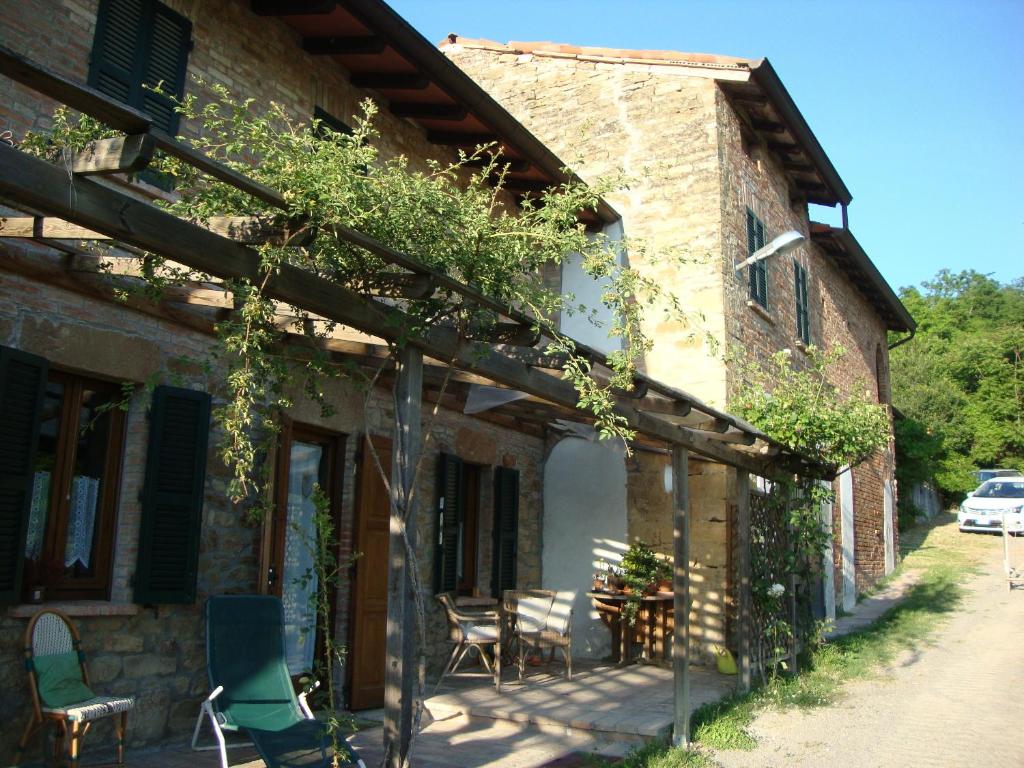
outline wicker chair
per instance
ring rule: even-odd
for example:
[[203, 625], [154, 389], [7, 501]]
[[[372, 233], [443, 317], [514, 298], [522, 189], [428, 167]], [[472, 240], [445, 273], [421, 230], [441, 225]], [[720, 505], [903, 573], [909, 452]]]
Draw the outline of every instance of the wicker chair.
[[[455, 674], [458, 667], [471, 648], [475, 648], [489, 676], [493, 675], [496, 691], [500, 692], [501, 678], [501, 632], [499, 615], [496, 611], [464, 612], [459, 610], [450, 594], [443, 593], [435, 596], [445, 610], [449, 631], [449, 639], [453, 644], [452, 653], [439, 681], [448, 675]], [[485, 646], [493, 646], [493, 664], [488, 659]]]
[[530, 590], [508, 590], [503, 593], [503, 613], [508, 623], [506, 630], [517, 648], [519, 679], [524, 677], [526, 658], [531, 650], [537, 650], [543, 656], [544, 649], [550, 649], [549, 662], [554, 660], [556, 649], [561, 649], [566, 668], [568, 681], [572, 679], [572, 664], [571, 641], [572, 613], [571, 600], [561, 601], [557, 592], [549, 590], [534, 589]]
[[69, 618], [61, 612], [53, 609], [44, 609], [35, 614], [28, 624], [24, 639], [24, 652], [33, 704], [33, 714], [20, 740], [15, 757], [15, 766], [19, 763], [31, 736], [47, 722], [52, 722], [61, 729], [54, 743], [54, 756], [59, 761], [63, 745], [67, 741], [67, 754], [72, 767], [78, 764], [82, 739], [94, 721], [105, 717], [116, 716], [114, 725], [117, 741], [117, 765], [123, 765], [125, 736], [128, 712], [134, 707], [134, 698], [97, 696], [90, 688], [84, 653], [80, 649], [80, 636]]

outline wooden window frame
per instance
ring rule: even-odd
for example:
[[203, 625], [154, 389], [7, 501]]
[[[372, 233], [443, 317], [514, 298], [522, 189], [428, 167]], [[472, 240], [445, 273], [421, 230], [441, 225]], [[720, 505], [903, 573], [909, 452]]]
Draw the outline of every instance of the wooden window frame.
[[[97, 510], [93, 575], [89, 577], [75, 577], [61, 576], [44, 582], [46, 601], [67, 600], [109, 600], [115, 540], [115, 528], [120, 495], [120, 480], [124, 456], [126, 424], [125, 412], [115, 407], [107, 412], [110, 418], [108, 440], [101, 483], [102, 493], [97, 502]], [[51, 368], [46, 380], [61, 382], [64, 386], [57, 437], [55, 462], [51, 482], [41, 562], [63, 562], [65, 551], [68, 521], [70, 492], [77, 442], [73, 437], [82, 426], [79, 422], [82, 394], [86, 387], [108, 391], [116, 397], [121, 388], [117, 383]], [[26, 600], [33, 585], [27, 577], [21, 587]]]

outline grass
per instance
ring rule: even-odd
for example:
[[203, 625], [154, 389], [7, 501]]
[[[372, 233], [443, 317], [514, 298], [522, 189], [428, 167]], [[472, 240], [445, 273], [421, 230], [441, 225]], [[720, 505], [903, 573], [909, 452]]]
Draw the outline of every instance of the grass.
[[[800, 674], [776, 679], [745, 695], [735, 696], [699, 709], [690, 721], [693, 739], [698, 749], [733, 750], [753, 750], [757, 743], [748, 729], [758, 713], [767, 708], [813, 708], [831, 704], [841, 696], [843, 683], [872, 675], [903, 652], [925, 645], [943, 620], [958, 607], [964, 595], [963, 581], [973, 573], [980, 559], [991, 547], [992, 537], [961, 535], [957, 530], [954, 516], [946, 514], [901, 533], [902, 563], [892, 577], [905, 570], [919, 571], [919, 579], [902, 602], [869, 627], [817, 648], [803, 660]], [[707, 767], [715, 765], [706, 755], [694, 750], [671, 749], [663, 745], [648, 745], [630, 755], [621, 765], [631, 768], [675, 768], [679, 766]]]

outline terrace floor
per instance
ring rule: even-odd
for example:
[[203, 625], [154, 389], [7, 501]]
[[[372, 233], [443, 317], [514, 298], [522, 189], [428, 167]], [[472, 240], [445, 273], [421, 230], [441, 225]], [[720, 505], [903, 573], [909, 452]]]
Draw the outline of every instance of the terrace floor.
[[[425, 726], [414, 742], [412, 764], [418, 768], [537, 768], [550, 765], [572, 753], [589, 752], [620, 756], [644, 740], [668, 738], [673, 720], [671, 668], [636, 664], [624, 667], [582, 662], [575, 671], [572, 682], [565, 679], [563, 666], [530, 670], [521, 684], [513, 668], [506, 671], [500, 694], [489, 681], [478, 677], [450, 678], [426, 702]], [[219, 754], [215, 751], [193, 752], [186, 743], [162, 748], [130, 752], [126, 761], [129, 768], [219, 768]], [[691, 710], [732, 693], [736, 678], [720, 675], [710, 668], [693, 666], [691, 670]], [[379, 765], [382, 755], [382, 729], [372, 722], [379, 712], [359, 713], [365, 725], [350, 739], [368, 766]], [[250, 747], [239, 747], [228, 751], [231, 768], [263, 768], [263, 763]], [[85, 763], [92, 763], [87, 752]]]

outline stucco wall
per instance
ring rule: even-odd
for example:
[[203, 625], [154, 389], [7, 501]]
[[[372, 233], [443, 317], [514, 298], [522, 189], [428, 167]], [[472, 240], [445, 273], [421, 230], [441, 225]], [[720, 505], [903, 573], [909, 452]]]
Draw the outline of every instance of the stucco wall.
[[575, 593], [573, 604], [573, 656], [581, 658], [604, 658], [610, 654], [610, 636], [586, 594], [601, 560], [617, 565], [628, 544], [626, 517], [626, 471], [621, 447], [611, 443], [568, 437], [555, 444], [546, 460], [544, 468], [544, 495], [542, 582], [544, 588]]

